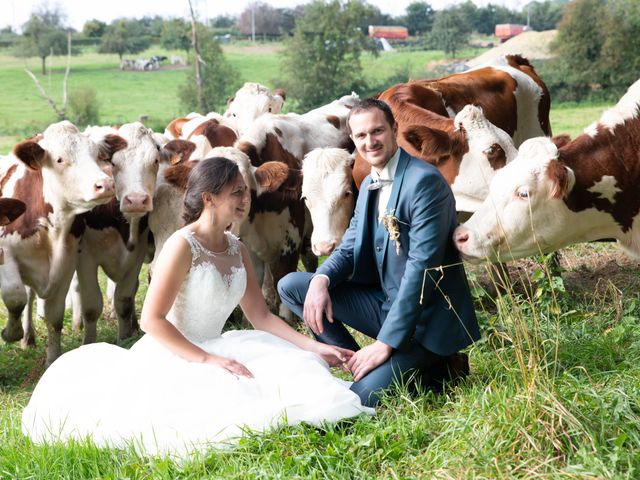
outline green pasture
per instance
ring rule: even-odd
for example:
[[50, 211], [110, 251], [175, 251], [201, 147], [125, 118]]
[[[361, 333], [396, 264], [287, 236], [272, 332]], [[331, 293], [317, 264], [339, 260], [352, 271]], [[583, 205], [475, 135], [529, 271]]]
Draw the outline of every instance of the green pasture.
[[[96, 90], [102, 124], [114, 124], [134, 121], [144, 116], [148, 125], [160, 131], [171, 119], [189, 112], [182, 111], [177, 95], [178, 86], [183, 83], [187, 70], [166, 65], [161, 70], [145, 72], [121, 71], [117, 55], [103, 54], [88, 51], [72, 58], [68, 86], [69, 95], [79, 88], [90, 87]], [[7, 153], [17, 141], [40, 131], [56, 120], [52, 109], [25, 72], [25, 67], [34, 72], [49, 95], [60, 104], [62, 100], [62, 85], [67, 57], [55, 56], [48, 59], [51, 74], [40, 76], [40, 60], [35, 58], [23, 59], [11, 56], [7, 50], [0, 51], [0, 153]], [[443, 61], [443, 53], [436, 51], [398, 51], [394, 52], [382, 52], [376, 57], [367, 53], [361, 58], [366, 80], [373, 89], [383, 88], [399, 76], [405, 75], [411, 78], [425, 78]], [[239, 70], [242, 80], [259, 82], [274, 88], [280, 86], [280, 44], [267, 44], [260, 47], [225, 47], [227, 58]], [[574, 136], [581, 132], [582, 128], [597, 119], [605, 105], [553, 105], [551, 115], [553, 133], [568, 133]], [[181, 52], [152, 48], [135, 57], [146, 58], [152, 55], [185, 55]], [[461, 58], [469, 58], [481, 53], [479, 49], [469, 49], [461, 52]]]
[[[36, 446], [21, 433], [21, 412], [43, 371], [46, 327], [37, 321], [38, 346], [26, 350], [0, 341], [0, 479], [276, 479], [640, 479], [640, 270], [637, 263], [621, 255], [613, 244], [601, 243], [569, 247], [560, 252], [560, 269], [548, 268], [549, 258], [540, 256], [509, 264], [511, 280], [500, 297], [484, 266], [466, 265], [484, 338], [468, 350], [472, 374], [459, 385], [448, 385], [443, 393], [425, 392], [418, 396], [400, 388], [382, 402], [375, 416], [316, 427], [301, 425], [243, 438], [237, 446], [179, 462], [170, 459], [137, 455], [133, 450], [97, 449], [89, 440], [68, 445]], [[180, 113], [175, 91], [185, 70], [134, 73], [118, 71], [117, 57], [90, 53], [74, 58], [70, 85], [93, 85], [99, 93], [103, 123], [135, 120], [142, 113], [160, 124]], [[49, 107], [38, 98], [35, 88], [22, 70], [24, 61], [0, 54], [0, 152], [7, 152], [16, 138], [53, 121]], [[439, 60], [432, 52], [400, 53], [365, 59], [366, 74], [374, 81], [391, 76], [395, 70], [408, 68], [417, 75]], [[227, 55], [247, 79], [277, 87], [277, 52], [230, 50]], [[553, 134], [568, 133], [575, 136], [598, 117], [606, 105], [553, 105], [552, 120]], [[106, 315], [99, 322], [98, 341], [116, 342], [115, 322]], [[63, 351], [80, 346], [83, 335], [72, 331], [67, 311], [63, 336]], [[55, 57], [51, 86], [59, 85], [64, 60]], [[139, 313], [146, 289], [147, 274], [143, 269], [137, 303]], [[0, 327], [6, 320], [6, 311], [0, 301]], [[30, 68], [35, 71], [40, 64], [31, 59]], [[136, 339], [131, 339], [122, 346], [129, 347]]]

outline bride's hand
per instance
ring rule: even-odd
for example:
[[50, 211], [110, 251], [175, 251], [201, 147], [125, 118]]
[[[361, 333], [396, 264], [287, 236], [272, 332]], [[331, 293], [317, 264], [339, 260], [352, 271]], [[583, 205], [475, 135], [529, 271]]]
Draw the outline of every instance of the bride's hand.
[[242, 376], [250, 378], [254, 377], [252, 373], [242, 364], [230, 358], [214, 355], [208, 355], [204, 363], [211, 364], [215, 365], [222, 368], [237, 377]]
[[314, 352], [324, 360], [331, 366], [340, 367], [344, 370], [347, 370], [345, 365], [355, 353], [351, 350], [335, 346], [324, 344], [320, 342], [316, 342]]

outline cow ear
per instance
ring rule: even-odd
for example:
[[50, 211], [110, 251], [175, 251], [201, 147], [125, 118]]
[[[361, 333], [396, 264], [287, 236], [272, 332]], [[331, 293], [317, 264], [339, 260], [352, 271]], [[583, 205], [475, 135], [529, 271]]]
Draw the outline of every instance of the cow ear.
[[571, 169], [559, 161], [555, 160], [551, 160], [548, 165], [545, 172], [546, 177], [552, 182], [552, 188], [550, 193], [550, 197], [559, 199], [564, 198], [573, 187], [575, 183], [575, 174]]
[[186, 162], [182, 162], [171, 165], [164, 171], [164, 177], [166, 181], [184, 191], [186, 189], [190, 173], [193, 168], [197, 163], [196, 161], [190, 161]]
[[177, 139], [179, 140], [172, 140], [164, 145], [163, 149], [161, 151], [163, 161], [167, 161], [171, 165], [176, 165], [182, 162], [186, 162], [190, 158], [191, 154], [195, 151], [196, 147], [195, 143], [191, 142], [192, 141]]
[[276, 97], [276, 96], [281, 97], [283, 103], [286, 99], [286, 94], [284, 89], [279, 88], [274, 91], [273, 96]]
[[15, 220], [26, 211], [26, 204], [18, 199], [10, 198], [0, 198], [0, 226], [4, 226], [7, 225]]
[[107, 134], [99, 144], [99, 150], [98, 159], [102, 161], [110, 161], [115, 153], [127, 147], [127, 141], [123, 138], [117, 135], [113, 134]]
[[571, 138], [569, 134], [561, 134], [555, 136], [551, 138], [551, 140], [555, 146], [559, 149], [571, 142]]
[[500, 169], [506, 165], [506, 154], [504, 150], [500, 144], [494, 143], [488, 148], [483, 151], [484, 155], [485, 154], [490, 165], [494, 170]]
[[420, 153], [420, 157], [429, 162], [437, 165], [449, 157], [452, 150], [451, 138], [447, 132], [423, 126], [412, 126], [405, 130], [403, 134], [405, 140], [416, 150]]
[[259, 195], [266, 192], [273, 192], [282, 186], [289, 176], [289, 168], [284, 162], [270, 161], [264, 163], [255, 169], [254, 175], [258, 186], [257, 194]]
[[25, 140], [25, 141], [18, 143], [14, 148], [13, 152], [16, 157], [23, 162], [26, 166], [32, 170], [40, 170], [46, 154], [45, 150], [36, 142], [31, 140]]

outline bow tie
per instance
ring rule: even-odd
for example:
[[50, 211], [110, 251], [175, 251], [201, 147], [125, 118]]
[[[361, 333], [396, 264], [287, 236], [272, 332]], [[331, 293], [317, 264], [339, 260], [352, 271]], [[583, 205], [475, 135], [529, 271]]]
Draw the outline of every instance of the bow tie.
[[387, 185], [391, 185], [393, 183], [393, 179], [383, 179], [381, 178], [377, 180], [372, 182], [367, 188], [369, 191], [379, 189]]

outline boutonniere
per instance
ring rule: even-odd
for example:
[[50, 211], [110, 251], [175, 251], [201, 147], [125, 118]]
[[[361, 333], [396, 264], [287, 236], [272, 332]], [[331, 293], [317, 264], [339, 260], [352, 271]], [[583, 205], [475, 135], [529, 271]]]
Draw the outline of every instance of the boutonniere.
[[399, 220], [392, 209], [392, 211], [386, 212], [380, 219], [384, 227], [389, 234], [389, 239], [395, 243], [396, 248], [396, 252], [399, 256], [401, 250], [400, 235], [400, 229], [399, 225], [403, 224], [408, 226], [408, 224]]

